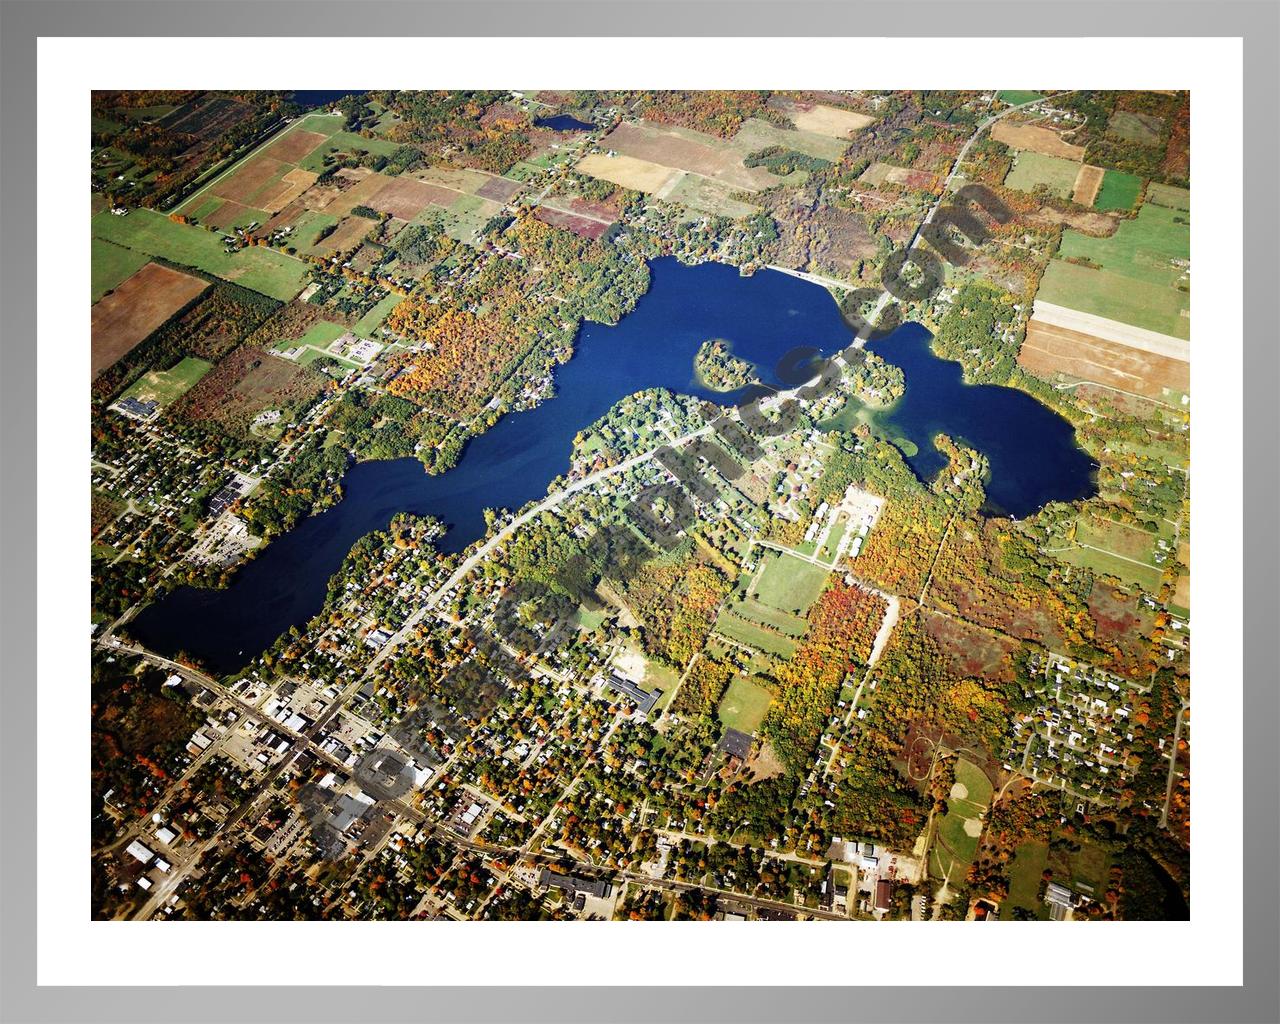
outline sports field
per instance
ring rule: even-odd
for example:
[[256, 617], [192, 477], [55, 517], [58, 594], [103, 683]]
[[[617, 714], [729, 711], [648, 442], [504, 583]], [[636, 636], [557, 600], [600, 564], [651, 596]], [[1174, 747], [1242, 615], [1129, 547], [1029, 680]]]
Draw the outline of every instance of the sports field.
[[770, 692], [765, 687], [747, 678], [738, 675], [731, 681], [718, 709], [718, 719], [727, 727], [751, 734], [757, 730], [764, 718], [772, 699]]
[[1102, 183], [1094, 202], [1094, 208], [1101, 210], [1114, 210], [1127, 211], [1132, 210], [1142, 189], [1142, 179], [1134, 175], [1107, 169], [1104, 174]]
[[176, 264], [193, 267], [286, 302], [302, 289], [309, 271], [306, 263], [265, 247], [252, 247], [228, 254], [219, 236], [199, 227], [175, 223], [162, 214], [148, 209], [134, 209], [126, 216], [120, 217], [104, 212], [92, 217], [91, 228], [93, 236], [141, 253], [166, 259]]
[[753, 588], [752, 595], [762, 603], [776, 609], [798, 615], [804, 615], [824, 589], [828, 574], [826, 570], [795, 557], [771, 551], [765, 558]]
[[[1189, 217], [1182, 211], [1145, 203], [1135, 219], [1120, 222], [1115, 234], [1108, 238], [1095, 238], [1070, 229], [1064, 232], [1059, 255], [1046, 269], [1037, 299], [1184, 339], [1189, 339], [1189, 293], [1178, 286], [1186, 284], [1186, 265], [1190, 255]], [[1091, 266], [1066, 262], [1070, 258], [1090, 261]]]
[[955, 766], [955, 781], [947, 799], [947, 813], [939, 823], [930, 856], [930, 871], [938, 878], [962, 880], [976, 853], [983, 826], [982, 819], [991, 800], [992, 788], [990, 781], [982, 770], [965, 759], [957, 759]]
[[211, 369], [213, 364], [205, 360], [192, 357], [186, 357], [169, 370], [147, 373], [130, 387], [121, 397], [155, 401], [162, 408], [170, 404], [193, 386]]
[[1029, 151], [1018, 152], [1004, 183], [1008, 187], [1031, 193], [1037, 185], [1044, 185], [1053, 194], [1061, 198], [1066, 198], [1072, 195], [1081, 164], [1060, 157], [1048, 156]]
[[1043, 99], [1045, 94], [1029, 90], [1000, 90], [997, 97], [1003, 102], [1010, 105], [1017, 106]]

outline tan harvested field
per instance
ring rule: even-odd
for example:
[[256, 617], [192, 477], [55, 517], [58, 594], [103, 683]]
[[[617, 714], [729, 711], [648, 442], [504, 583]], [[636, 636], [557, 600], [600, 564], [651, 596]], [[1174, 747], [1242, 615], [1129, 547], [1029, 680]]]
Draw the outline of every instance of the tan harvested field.
[[1086, 334], [1173, 359], [1188, 362], [1190, 358], [1190, 344], [1188, 340], [1163, 334], [1041, 300], [1036, 300], [1033, 310], [1033, 317], [1042, 322]]
[[890, 182], [904, 187], [929, 191], [933, 190], [938, 185], [938, 176], [930, 172], [920, 171], [879, 162], [875, 162], [868, 167], [858, 180], [876, 187], [886, 182]]
[[367, 204], [374, 209], [405, 221], [412, 220], [429, 205], [446, 208], [458, 198], [459, 193], [439, 186], [407, 178], [392, 178], [368, 200]]
[[1077, 162], [1082, 161], [1085, 155], [1085, 148], [1068, 143], [1056, 132], [1039, 126], [1014, 124], [1004, 120], [996, 123], [991, 130], [992, 138], [1013, 148], [1021, 150], [1028, 150], [1050, 156], [1062, 157]]
[[601, 142], [602, 148], [611, 149], [620, 154], [666, 167], [688, 171], [723, 182], [738, 189], [758, 191], [777, 183], [777, 177], [763, 167], [748, 168], [743, 165], [741, 152], [729, 143], [691, 130], [646, 124], [638, 125], [622, 123]]
[[303, 130], [295, 129], [271, 144], [262, 151], [261, 156], [288, 163], [297, 164], [327, 139], [325, 135]]
[[874, 122], [875, 118], [864, 114], [820, 104], [811, 104], [775, 97], [769, 100], [770, 107], [777, 109], [789, 117], [797, 129], [839, 139], [846, 139], [854, 132]]
[[[370, 200], [393, 179], [362, 168], [341, 170], [337, 176], [352, 184], [336, 192], [320, 209], [333, 216], [340, 217], [349, 213], [355, 205], [368, 205]], [[309, 197], [315, 190], [311, 190], [307, 193]]]
[[611, 226], [608, 222], [588, 217], [543, 204], [533, 212], [536, 218], [552, 226], [566, 230], [585, 238], [597, 239]]
[[860, 113], [822, 105], [796, 105], [790, 116], [797, 129], [842, 139], [874, 122], [875, 118]]
[[226, 177], [217, 182], [210, 187], [211, 194], [248, 206], [257, 207], [256, 196], [274, 181], [279, 181], [288, 170], [292, 169], [291, 165], [272, 158], [260, 155], [255, 157]]
[[1075, 180], [1072, 197], [1073, 201], [1081, 206], [1092, 207], [1104, 175], [1103, 169], [1090, 165], [1082, 164]]
[[1177, 579], [1173, 595], [1173, 603], [1181, 607], [1189, 610], [1191, 607], [1191, 580], [1189, 574], [1182, 574]]
[[301, 168], [293, 168], [284, 174], [279, 182], [273, 187], [263, 188], [256, 201], [258, 208], [275, 213], [292, 203], [314, 184], [318, 176], [314, 173]]
[[822, 159], [833, 161], [838, 161], [849, 145], [849, 140], [832, 138], [828, 135], [791, 129], [784, 129], [757, 118], [747, 118], [731, 141], [742, 154], [749, 154], [776, 145]]
[[717, 181], [692, 173], [681, 173], [662, 197], [698, 211], [737, 219], [753, 215], [759, 211], [759, 207], [732, 198], [733, 189]]
[[524, 185], [520, 182], [495, 175], [475, 190], [474, 194], [480, 197], [500, 202], [505, 204], [523, 189]]
[[149, 262], [92, 307], [91, 346], [91, 369], [93, 378], [111, 366], [165, 322], [209, 287], [208, 281]]
[[374, 221], [358, 216], [347, 216], [332, 233], [313, 246], [313, 251], [325, 253], [345, 252], [359, 244], [370, 231], [376, 226]]
[[[1173, 602], [1183, 608], [1190, 609], [1191, 605], [1191, 582], [1189, 573], [1184, 573], [1179, 575], [1175, 585]], [[1177, 554], [1178, 561], [1184, 565], [1190, 567], [1190, 544], [1184, 541], [1178, 545]]]
[[576, 166], [576, 170], [613, 183], [622, 187], [652, 194], [660, 191], [671, 183], [680, 172], [653, 162], [622, 155], [610, 157], [603, 153], [587, 155]]
[[244, 206], [239, 203], [227, 200], [221, 203], [217, 209], [203, 218], [203, 224], [222, 230], [226, 229], [235, 224], [247, 226], [247, 216], [250, 208]]
[[461, 168], [434, 167], [415, 172], [415, 178], [420, 181], [441, 186], [459, 192], [474, 193], [491, 180], [494, 176], [480, 170]]
[[1033, 316], [1018, 358], [1018, 364], [1031, 373], [1044, 377], [1062, 374], [1069, 378], [1087, 380], [1126, 392], [1154, 399], [1163, 398], [1165, 388], [1185, 393], [1190, 389], [1189, 362], [1045, 322]]

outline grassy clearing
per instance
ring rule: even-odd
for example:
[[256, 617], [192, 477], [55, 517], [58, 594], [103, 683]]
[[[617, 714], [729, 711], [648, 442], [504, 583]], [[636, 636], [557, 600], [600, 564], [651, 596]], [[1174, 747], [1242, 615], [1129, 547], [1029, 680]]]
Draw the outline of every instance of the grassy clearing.
[[176, 264], [198, 269], [283, 301], [290, 299], [302, 289], [308, 272], [307, 264], [266, 247], [255, 247], [227, 254], [219, 235], [197, 227], [175, 223], [162, 214], [147, 209], [134, 209], [127, 216], [118, 217], [106, 212], [96, 215], [91, 222], [92, 236], [141, 253], [166, 259]]
[[846, 532], [849, 524], [847, 519], [841, 517], [832, 527], [818, 557], [825, 562], [833, 559]]
[[722, 724], [745, 733], [752, 734], [758, 729], [764, 718], [772, 699], [770, 692], [764, 687], [746, 678], [738, 676], [732, 680], [718, 708], [718, 717]]
[[320, 233], [327, 228], [334, 227], [340, 222], [338, 217], [318, 211], [305, 211], [298, 219], [294, 226], [294, 230], [290, 238], [290, 244], [300, 251], [307, 252], [318, 242]]
[[[679, 203], [699, 212], [736, 219], [747, 217], [759, 212], [758, 207], [733, 198], [734, 189], [719, 182], [694, 173], [686, 173], [670, 191], [666, 198], [672, 202]], [[786, 180], [779, 178], [780, 183]]]
[[[327, 167], [326, 158], [338, 153], [352, 155], [362, 152], [366, 152], [378, 156], [389, 156], [399, 148], [399, 144], [376, 138], [365, 138], [359, 135], [339, 130], [330, 133], [327, 141], [321, 144], [301, 161], [297, 166], [316, 173], [322, 173]], [[321, 130], [309, 128], [305, 130]]]
[[1117, 578], [1127, 584], [1137, 586], [1150, 594], [1159, 588], [1162, 572], [1153, 562], [1157, 535], [1139, 529], [1083, 515], [1076, 523], [1074, 541], [1061, 551], [1054, 545], [1053, 556], [1064, 562]]
[[722, 611], [715, 624], [715, 630], [725, 637], [760, 651], [786, 658], [790, 658], [796, 650], [796, 644], [788, 638], [769, 631], [734, 615], [727, 609]]
[[1054, 873], [1055, 879], [1069, 885], [1073, 889], [1094, 897], [1106, 890], [1112, 856], [1104, 849], [1087, 841], [1081, 843], [1079, 849], [1070, 851], [1051, 851], [1047, 864]]
[[1020, 908], [1039, 918], [1047, 918], [1047, 908], [1038, 895], [1040, 882], [1048, 860], [1048, 846], [1039, 842], [1029, 842], [1018, 845], [1010, 869], [1010, 881], [1009, 894], [1001, 908], [1001, 919], [1012, 920], [1014, 908]]
[[655, 709], [659, 711], [664, 710], [673, 698], [681, 675], [673, 669], [655, 662], [651, 661], [646, 664], [646, 672], [641, 688], [651, 692], [655, 690], [661, 691], [662, 696], [655, 705]]
[[141, 400], [155, 400], [162, 408], [169, 405], [196, 384], [213, 366], [211, 362], [193, 357], [186, 357], [169, 370], [147, 373], [123, 393], [122, 398], [135, 398]]
[[311, 114], [305, 117], [297, 126], [299, 130], [332, 136], [341, 130], [345, 122], [345, 118], [340, 115]]
[[[1184, 212], [1147, 203], [1140, 210], [1137, 217], [1120, 223], [1115, 234], [1108, 238], [1095, 238], [1070, 229], [1064, 232], [1058, 258], [1051, 261], [1046, 270], [1037, 297], [1045, 301], [1188, 340], [1189, 336], [1189, 293], [1186, 289], [1186, 263], [1190, 255], [1189, 216]], [[1068, 259], [1087, 260], [1090, 265], [1071, 264]]]
[[1134, 175], [1107, 169], [1104, 174], [1103, 181], [1094, 202], [1094, 207], [1099, 210], [1114, 210], [1127, 211], [1132, 210], [1142, 190], [1142, 179]]
[[374, 333], [390, 313], [402, 300], [401, 296], [390, 294], [378, 303], [354, 325], [353, 333], [373, 341]]
[[1060, 157], [1048, 156], [1029, 151], [1022, 151], [1017, 154], [1013, 165], [1004, 182], [1007, 187], [1030, 193], [1038, 186], [1043, 185], [1053, 194], [1061, 198], [1066, 198], [1072, 195], [1081, 164]]
[[782, 611], [803, 615], [823, 591], [827, 580], [828, 571], [800, 559], [772, 551], [766, 558], [755, 585], [754, 596], [762, 603]]
[[732, 605], [731, 610], [734, 615], [754, 623], [767, 626], [793, 637], [801, 637], [807, 629], [807, 622], [803, 617], [765, 606], [753, 598], [747, 598]]
[[1190, 195], [1188, 189], [1153, 182], [1148, 185], [1146, 197], [1147, 202], [1179, 211], [1190, 211]]
[[997, 95], [1002, 102], [1015, 106], [1040, 100], [1045, 98], [1045, 94], [1028, 90], [1000, 90]]
[[750, 118], [745, 120], [732, 140], [732, 146], [746, 156], [772, 146], [778, 146], [814, 157], [834, 162], [839, 160], [849, 145], [849, 141], [813, 132], [780, 128], [760, 119]]
[[133, 251], [102, 239], [94, 238], [92, 242], [91, 257], [91, 282], [92, 302], [96, 302], [146, 264], [149, 258], [146, 254]]

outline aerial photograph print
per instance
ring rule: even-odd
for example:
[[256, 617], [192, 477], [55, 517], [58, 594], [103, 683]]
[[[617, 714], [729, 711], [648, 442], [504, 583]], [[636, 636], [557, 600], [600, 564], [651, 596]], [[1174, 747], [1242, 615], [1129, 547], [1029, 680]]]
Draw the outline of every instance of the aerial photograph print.
[[1190, 92], [1023, 89], [674, 91], [555, 91], [96, 91], [91, 94], [91, 895], [93, 920], [290, 921], [1184, 921], [1190, 916]]

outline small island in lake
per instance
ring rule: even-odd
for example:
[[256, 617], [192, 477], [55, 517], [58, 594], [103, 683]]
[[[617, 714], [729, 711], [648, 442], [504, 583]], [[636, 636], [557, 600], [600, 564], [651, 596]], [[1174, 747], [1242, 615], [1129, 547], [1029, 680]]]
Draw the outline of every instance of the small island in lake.
[[733, 355], [729, 342], [723, 339], [709, 339], [700, 346], [694, 358], [694, 366], [699, 382], [710, 390], [718, 392], [731, 392], [759, 382], [751, 363]]

